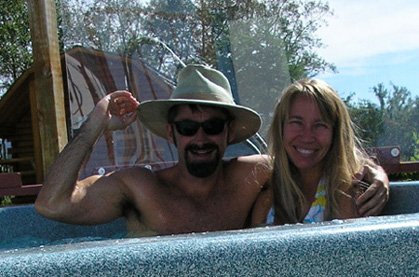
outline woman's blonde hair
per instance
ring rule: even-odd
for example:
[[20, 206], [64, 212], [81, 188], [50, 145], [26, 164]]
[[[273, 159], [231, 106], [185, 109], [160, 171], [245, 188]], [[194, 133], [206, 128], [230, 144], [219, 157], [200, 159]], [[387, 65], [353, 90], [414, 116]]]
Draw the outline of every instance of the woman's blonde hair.
[[326, 183], [326, 198], [327, 204], [325, 214], [325, 220], [329, 220], [339, 216], [338, 197], [345, 191], [349, 191], [354, 174], [360, 170], [361, 165], [365, 163], [366, 159], [355, 133], [355, 129], [346, 106], [334, 89], [323, 81], [310, 78], [297, 81], [286, 88], [283, 92], [276, 106], [272, 121], [268, 133], [269, 149], [272, 159], [272, 176], [270, 182], [274, 195], [275, 223], [280, 224], [301, 222], [306, 217], [304, 213], [307, 201], [304, 197], [298, 184], [299, 178], [299, 173], [288, 157], [284, 147], [283, 138], [283, 132], [284, 124], [287, 120], [292, 102], [298, 94], [310, 97], [317, 105], [323, 121], [330, 123], [333, 127], [332, 146], [325, 158], [324, 175]]

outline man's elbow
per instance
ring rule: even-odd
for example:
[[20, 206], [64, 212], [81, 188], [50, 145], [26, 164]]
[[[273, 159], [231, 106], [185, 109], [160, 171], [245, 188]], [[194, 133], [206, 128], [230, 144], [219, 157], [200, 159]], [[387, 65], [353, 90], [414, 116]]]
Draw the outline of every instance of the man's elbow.
[[39, 196], [38, 196], [34, 204], [35, 211], [42, 216], [49, 218], [51, 218], [50, 217], [52, 213], [50, 209], [48, 207], [45, 202], [41, 200]]
[[58, 208], [58, 206], [53, 204], [42, 196], [42, 190], [41, 192], [37, 197], [34, 204], [35, 211], [40, 215], [47, 218], [57, 220], [61, 217], [60, 212], [57, 208]]

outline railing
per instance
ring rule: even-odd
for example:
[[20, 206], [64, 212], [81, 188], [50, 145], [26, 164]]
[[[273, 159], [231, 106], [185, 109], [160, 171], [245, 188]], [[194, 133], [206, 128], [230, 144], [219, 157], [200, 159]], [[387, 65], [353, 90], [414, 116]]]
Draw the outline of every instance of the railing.
[[376, 147], [368, 149], [367, 151], [371, 156], [373, 158], [383, 167], [387, 174], [393, 174], [406, 173], [419, 172], [419, 162], [411, 161], [413, 162], [407, 161], [400, 161], [400, 152], [401, 154], [400, 146], [385, 146], [383, 147]]
[[14, 172], [10, 173], [0, 173], [0, 197], [9, 196], [34, 196], [38, 194], [42, 186], [41, 184], [25, 185], [22, 184], [21, 174], [18, 172]]

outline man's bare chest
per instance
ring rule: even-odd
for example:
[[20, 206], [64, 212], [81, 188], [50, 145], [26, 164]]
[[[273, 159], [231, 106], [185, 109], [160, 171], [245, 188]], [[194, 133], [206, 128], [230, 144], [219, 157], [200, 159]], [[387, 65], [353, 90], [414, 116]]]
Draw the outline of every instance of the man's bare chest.
[[130, 220], [138, 220], [142, 226], [146, 226], [149, 230], [153, 230], [159, 234], [171, 234], [212, 231], [244, 228], [252, 206], [252, 203], [244, 201], [244, 199], [237, 200], [226, 197], [204, 200], [193, 200], [183, 197], [175, 199], [162, 199], [149, 204], [149, 205], [140, 209], [137, 216]]

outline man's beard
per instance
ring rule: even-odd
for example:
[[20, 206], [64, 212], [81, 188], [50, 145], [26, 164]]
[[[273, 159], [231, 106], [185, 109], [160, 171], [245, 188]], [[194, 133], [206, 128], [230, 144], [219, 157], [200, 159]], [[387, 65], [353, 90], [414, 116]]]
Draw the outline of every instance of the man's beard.
[[[196, 145], [190, 145], [185, 148], [185, 156], [186, 166], [190, 174], [196, 177], [202, 178], [207, 177], [214, 173], [221, 159], [220, 154], [219, 148], [216, 144], [208, 143], [200, 147]], [[205, 161], [191, 161], [187, 153], [193, 151], [198, 151], [200, 150], [215, 150], [215, 155], [214, 159]]]

